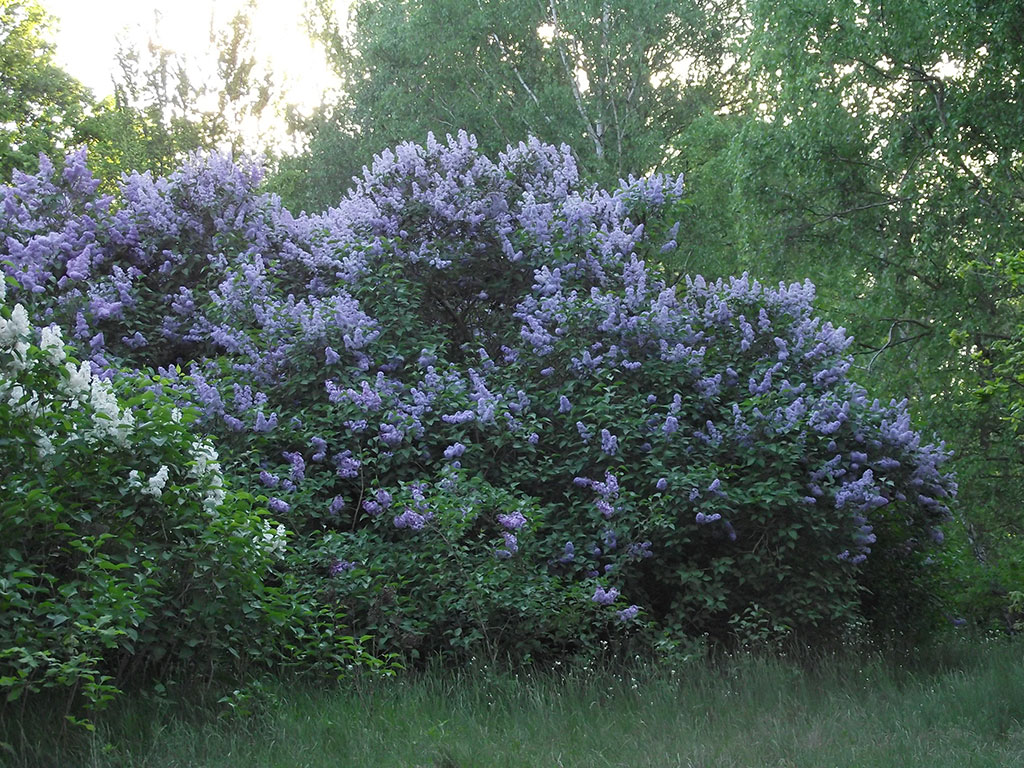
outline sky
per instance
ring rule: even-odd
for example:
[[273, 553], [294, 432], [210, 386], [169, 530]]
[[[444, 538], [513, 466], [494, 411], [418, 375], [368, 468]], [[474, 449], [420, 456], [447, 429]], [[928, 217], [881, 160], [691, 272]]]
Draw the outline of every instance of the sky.
[[[57, 64], [92, 89], [98, 98], [112, 93], [112, 74], [117, 70], [115, 58], [119, 36], [125, 37], [143, 49], [152, 35], [162, 46], [194, 59], [200, 59], [208, 48], [211, 13], [216, 27], [222, 30], [243, 4], [243, 0], [41, 0], [41, 5], [59, 20], [55, 36]], [[304, 28], [302, 16], [304, 0], [257, 0], [252, 20], [255, 52], [258, 58], [265, 58], [283, 88], [287, 101], [306, 111], [319, 104], [323, 91], [335, 83], [321, 49], [310, 42]], [[336, 0], [341, 19], [348, 0]], [[159, 27], [154, 26], [155, 11], [160, 15]]]

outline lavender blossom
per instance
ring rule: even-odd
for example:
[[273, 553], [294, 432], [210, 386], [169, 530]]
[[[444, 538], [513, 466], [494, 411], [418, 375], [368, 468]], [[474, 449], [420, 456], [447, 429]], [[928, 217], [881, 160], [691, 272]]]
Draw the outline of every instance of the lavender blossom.
[[516, 510], [508, 514], [499, 514], [497, 517], [499, 523], [508, 530], [519, 530], [526, 524], [527, 520], [520, 511]]
[[281, 499], [276, 497], [272, 497], [268, 499], [267, 506], [268, 510], [276, 514], [284, 514], [290, 511], [290, 505]]
[[620, 621], [625, 622], [631, 621], [638, 615], [640, 610], [639, 606], [633, 604], [628, 607], [617, 612], [617, 615]]
[[558, 562], [565, 564], [572, 562], [575, 558], [575, 548], [572, 541], [567, 541], [564, 547], [562, 555], [559, 555]]
[[356, 564], [348, 561], [339, 559], [334, 561], [329, 568], [329, 575], [333, 577], [345, 572], [355, 569]]
[[447, 447], [444, 451], [444, 457], [448, 459], [452, 459], [460, 457], [465, 453], [466, 448], [461, 442], [457, 442]]
[[618, 448], [618, 438], [606, 429], [602, 429], [601, 434], [601, 445], [602, 451], [610, 456], [614, 456], [617, 452]]
[[406, 528], [413, 530], [421, 530], [425, 525], [427, 521], [427, 517], [407, 507], [404, 512], [393, 519], [394, 526], [399, 529]]
[[620, 594], [618, 589], [613, 587], [606, 590], [598, 585], [591, 599], [594, 602], [600, 605], [610, 605], [614, 603]]

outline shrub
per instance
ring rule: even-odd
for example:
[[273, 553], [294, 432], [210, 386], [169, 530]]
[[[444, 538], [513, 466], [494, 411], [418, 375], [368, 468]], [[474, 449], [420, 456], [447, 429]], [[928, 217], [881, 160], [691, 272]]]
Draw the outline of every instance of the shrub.
[[0, 685], [8, 701], [46, 689], [65, 690], [69, 706], [79, 694], [92, 706], [101, 705], [118, 691], [116, 686], [133, 678], [187, 672], [209, 674], [227, 665], [237, 672], [295, 656], [294, 630], [316, 625], [312, 607], [280, 594], [270, 569], [284, 553], [287, 531], [267, 516], [255, 497], [226, 485], [216, 451], [207, 439], [194, 437], [195, 410], [181, 410], [163, 390], [166, 381], [122, 373], [115, 384], [94, 374], [89, 364], [69, 358], [58, 327], [34, 328], [23, 304], [6, 305], [6, 281], [0, 281], [0, 518], [4, 534], [0, 586]]
[[682, 180], [659, 177], [628, 181], [609, 193], [581, 182], [569, 151], [530, 141], [490, 161], [462, 134], [446, 143], [405, 144], [376, 158], [338, 207], [316, 217], [292, 217], [273, 196], [257, 194], [258, 174], [218, 157], [195, 157], [169, 178], [127, 177], [118, 201], [96, 199], [81, 156], [69, 157], [59, 178], [49, 165], [2, 192], [10, 272], [31, 289], [20, 293], [49, 320], [73, 329], [76, 345], [99, 368], [153, 369], [192, 392], [234, 482], [269, 497], [269, 509], [298, 536], [288, 556], [288, 573], [391, 649], [448, 652], [566, 650], [594, 645], [617, 627], [726, 639], [751, 620], [808, 639], [839, 634], [851, 623], [918, 608], [955, 484], [942, 468], [946, 455], [911, 428], [904, 403], [880, 404], [849, 378], [848, 336], [814, 314], [811, 284], [765, 287], [746, 275], [709, 284], [698, 276], [670, 286], [657, 266], [659, 254], [676, 246]]

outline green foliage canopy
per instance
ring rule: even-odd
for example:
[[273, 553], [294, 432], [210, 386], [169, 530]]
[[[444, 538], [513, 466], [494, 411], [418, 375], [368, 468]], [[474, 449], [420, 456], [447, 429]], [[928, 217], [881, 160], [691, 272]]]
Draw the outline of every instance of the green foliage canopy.
[[0, 179], [7, 180], [14, 169], [30, 171], [36, 168], [38, 153], [58, 155], [82, 138], [80, 124], [91, 100], [91, 94], [77, 81], [54, 64], [52, 46], [45, 35], [52, 20], [34, 0], [0, 0]]
[[858, 341], [857, 363], [890, 392], [908, 395], [923, 418], [952, 438], [972, 552], [1003, 570], [1002, 588], [1021, 581], [1010, 573], [1019, 557], [1024, 446], [1010, 423], [1018, 401], [1021, 298], [1016, 255], [1024, 238], [1024, 123], [1020, 119], [1024, 62], [1021, 2], [948, 3], [932, 2], [749, 2], [750, 31], [742, 50], [749, 67], [749, 115], [731, 146], [734, 240], [745, 266], [772, 278], [808, 277]]
[[[630, 174], [643, 175], [661, 166], [666, 148], [699, 113], [725, 100], [725, 80], [718, 77], [737, 5], [729, 0], [709, 3], [669, 0], [583, 2], [579, 0], [440, 0], [362, 0], [353, 5], [348, 31], [340, 29], [329, 2], [315, 2], [315, 31], [327, 45], [332, 63], [342, 79], [345, 99], [308, 126], [312, 133], [309, 157], [300, 163], [306, 187], [294, 202], [305, 208], [326, 207], [340, 196], [367, 157], [403, 140], [419, 141], [429, 131], [442, 135], [464, 130], [476, 136], [483, 150], [493, 155], [526, 136], [573, 147], [581, 170], [594, 181], [609, 186]], [[295, 164], [285, 164], [285, 169], [297, 173]]]

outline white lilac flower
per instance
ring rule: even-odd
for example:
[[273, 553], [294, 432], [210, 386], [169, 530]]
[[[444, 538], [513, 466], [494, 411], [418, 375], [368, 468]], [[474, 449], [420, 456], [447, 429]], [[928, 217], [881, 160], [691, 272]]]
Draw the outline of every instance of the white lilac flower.
[[41, 329], [41, 335], [39, 347], [49, 358], [53, 364], [58, 365], [62, 363], [66, 357], [62, 335], [58, 326], [49, 326]]
[[156, 474], [147, 481], [147, 486], [141, 492], [145, 494], [156, 498], [160, 498], [168, 479], [169, 471], [167, 466], [162, 465]]
[[282, 557], [286, 548], [287, 538], [286, 528], [280, 524], [273, 528], [267, 520], [262, 520], [261, 542], [263, 550], [267, 553], [278, 557]]
[[41, 459], [45, 459], [55, 453], [55, 448], [53, 444], [52, 437], [37, 429], [37, 441], [36, 445], [38, 457]]
[[28, 335], [29, 329], [29, 322], [27, 312], [23, 305], [19, 303], [15, 305], [12, 311], [10, 320], [6, 320], [0, 316], [0, 344], [12, 349], [16, 343]]
[[219, 475], [220, 470], [219, 457], [212, 445], [204, 441], [199, 441], [193, 444], [192, 457], [192, 466], [189, 472], [190, 476], [200, 479], [211, 473]]
[[73, 398], [82, 400], [86, 394], [90, 391], [92, 376], [90, 364], [87, 361], [82, 363], [77, 367], [71, 362], [65, 364], [69, 376], [64, 385], [64, 389], [66, 393]]

